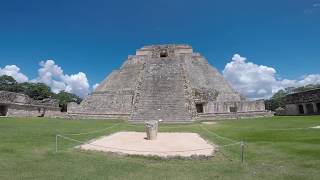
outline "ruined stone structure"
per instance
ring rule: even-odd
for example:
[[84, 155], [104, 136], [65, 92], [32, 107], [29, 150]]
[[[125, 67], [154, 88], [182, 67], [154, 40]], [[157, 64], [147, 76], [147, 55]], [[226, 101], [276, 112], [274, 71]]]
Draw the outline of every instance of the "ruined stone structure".
[[286, 105], [285, 109], [286, 111], [286, 115], [305, 115], [316, 114], [320, 114], [320, 89], [313, 89], [315, 90], [311, 90], [297, 93], [288, 94], [286, 97]]
[[136, 55], [129, 56], [120, 69], [112, 72], [96, 89], [92, 94], [85, 98], [80, 105], [72, 103], [68, 105], [68, 112], [70, 116], [92, 118], [127, 118], [131, 121], [136, 122], [142, 122], [148, 120], [162, 120], [168, 122], [188, 122], [200, 119], [221, 119], [241, 117], [253, 117], [270, 115], [265, 110], [265, 106], [263, 101], [248, 101], [237, 93], [214, 67], [208, 64], [207, 60], [198, 53], [194, 52], [191, 46], [187, 45], [153, 45], [151, 46], [146, 46], [136, 51]]
[[59, 105], [57, 102], [51, 99], [46, 99], [41, 101], [35, 100], [26, 95], [18, 93], [4, 91], [0, 91], [0, 116], [15, 117], [23, 117], [27, 116], [32, 117], [61, 117], [62, 115]]

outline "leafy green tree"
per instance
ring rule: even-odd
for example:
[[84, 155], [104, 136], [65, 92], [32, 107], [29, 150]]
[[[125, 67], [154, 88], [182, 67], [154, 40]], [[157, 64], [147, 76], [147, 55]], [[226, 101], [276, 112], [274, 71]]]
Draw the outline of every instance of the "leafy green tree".
[[58, 99], [60, 107], [62, 108], [62, 111], [67, 111], [67, 104], [70, 102], [75, 102], [79, 104], [83, 100], [80, 97], [74, 94], [63, 91], [60, 92], [53, 97], [56, 99]]
[[22, 89], [21, 88], [17, 82], [13, 77], [7, 75], [3, 75], [1, 76], [0, 77], [0, 90], [4, 91], [17, 92], [22, 92]]
[[26, 83], [21, 83], [20, 85], [23, 90], [23, 93], [36, 100], [42, 100], [44, 99], [53, 97], [54, 94], [51, 92], [51, 88], [45, 84], [43, 83], [34, 83], [24, 82]]

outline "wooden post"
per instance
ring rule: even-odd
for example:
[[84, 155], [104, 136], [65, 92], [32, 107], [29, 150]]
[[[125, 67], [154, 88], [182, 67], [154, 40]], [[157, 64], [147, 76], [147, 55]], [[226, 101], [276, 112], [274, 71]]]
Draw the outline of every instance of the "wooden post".
[[55, 147], [55, 151], [58, 152], [58, 135], [56, 135], [56, 142]]
[[243, 163], [244, 159], [244, 144], [242, 140], [241, 145], [241, 163]]

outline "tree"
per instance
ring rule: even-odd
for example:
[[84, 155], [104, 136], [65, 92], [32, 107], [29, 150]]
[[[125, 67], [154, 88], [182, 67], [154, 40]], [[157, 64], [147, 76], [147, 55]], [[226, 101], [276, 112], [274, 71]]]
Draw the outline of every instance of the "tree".
[[16, 81], [13, 77], [5, 75], [4, 75], [2, 76], [0, 76], [0, 90], [7, 91], [9, 91], [12, 87], [13, 86], [18, 83]]
[[74, 94], [63, 91], [60, 92], [53, 97], [56, 99], [58, 99], [59, 103], [59, 105], [62, 109], [62, 111], [66, 112], [67, 110], [67, 104], [71, 102], [77, 102], [75, 103], [80, 104], [82, 100], [80, 97]]
[[20, 85], [23, 90], [23, 93], [36, 100], [42, 100], [44, 99], [53, 97], [53, 93], [51, 92], [51, 88], [45, 84], [43, 83], [34, 83], [24, 82], [26, 83], [21, 83]]
[[0, 77], [0, 90], [4, 91], [15, 92], [22, 92], [22, 90], [18, 83], [17, 82], [13, 77], [7, 75], [3, 75], [1, 76]]

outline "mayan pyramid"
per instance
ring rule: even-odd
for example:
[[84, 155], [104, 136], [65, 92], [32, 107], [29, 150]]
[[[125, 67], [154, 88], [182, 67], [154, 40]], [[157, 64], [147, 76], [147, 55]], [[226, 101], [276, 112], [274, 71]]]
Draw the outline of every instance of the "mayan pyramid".
[[86, 97], [80, 105], [73, 104], [69, 104], [68, 109], [69, 114], [77, 117], [96, 118], [126, 118], [134, 122], [142, 122], [148, 120], [160, 120], [168, 122], [186, 122], [201, 119], [233, 118], [235, 113], [245, 116], [255, 116], [265, 114], [265, 109], [263, 101], [247, 101], [236, 92], [216, 69], [208, 63], [206, 59], [198, 53], [194, 52], [191, 46], [187, 45], [153, 45], [146, 46], [136, 51], [136, 55], [130, 55], [119, 70], [114, 71], [102, 81], [92, 94]]

